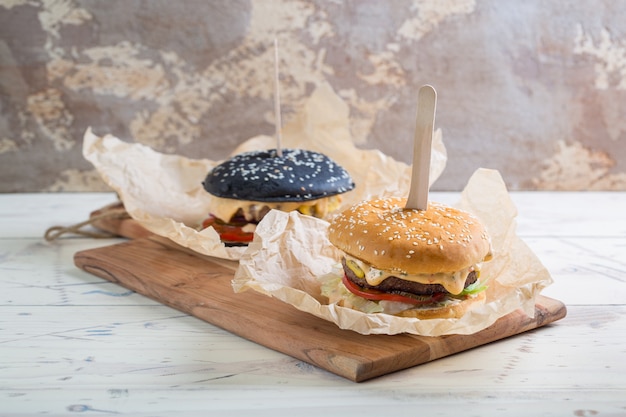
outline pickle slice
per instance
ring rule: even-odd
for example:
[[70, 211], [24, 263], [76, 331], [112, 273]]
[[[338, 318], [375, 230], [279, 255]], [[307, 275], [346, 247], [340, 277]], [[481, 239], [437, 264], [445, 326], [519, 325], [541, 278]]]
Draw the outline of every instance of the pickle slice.
[[356, 277], [361, 279], [364, 278], [365, 274], [364, 272], [358, 265], [354, 260], [348, 259], [347, 261], [346, 259], [346, 264], [351, 271], [353, 272]]

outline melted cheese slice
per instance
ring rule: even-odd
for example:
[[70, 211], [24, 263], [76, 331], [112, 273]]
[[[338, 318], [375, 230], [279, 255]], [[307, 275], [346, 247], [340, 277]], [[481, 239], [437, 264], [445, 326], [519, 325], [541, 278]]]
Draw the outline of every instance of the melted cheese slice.
[[369, 284], [374, 286], [378, 285], [390, 276], [395, 276], [405, 280], [422, 284], [440, 284], [450, 293], [454, 295], [460, 294], [463, 290], [468, 276], [470, 272], [480, 270], [481, 264], [476, 264], [458, 271], [451, 273], [423, 274], [407, 274], [396, 271], [390, 271], [378, 269], [371, 266], [358, 259], [346, 254], [346, 259], [352, 260], [361, 268], [364, 273], [364, 277]]
[[299, 202], [262, 202], [243, 200], [230, 199], [217, 197], [213, 197], [211, 208], [211, 214], [225, 221], [229, 221], [237, 212], [241, 208], [247, 221], [259, 221], [258, 214], [262, 212], [265, 207], [269, 209], [275, 209], [287, 212], [297, 210], [303, 214], [323, 218], [340, 206], [342, 196], [336, 195], [328, 197], [314, 200]]

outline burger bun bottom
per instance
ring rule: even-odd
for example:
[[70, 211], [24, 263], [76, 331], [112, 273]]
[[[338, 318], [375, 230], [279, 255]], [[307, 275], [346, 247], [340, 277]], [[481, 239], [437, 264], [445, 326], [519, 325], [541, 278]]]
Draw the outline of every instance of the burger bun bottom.
[[487, 296], [484, 291], [456, 303], [441, 307], [441, 306], [430, 308], [418, 308], [405, 310], [395, 314], [396, 316], [423, 319], [451, 319], [460, 318], [470, 310], [484, 304]]

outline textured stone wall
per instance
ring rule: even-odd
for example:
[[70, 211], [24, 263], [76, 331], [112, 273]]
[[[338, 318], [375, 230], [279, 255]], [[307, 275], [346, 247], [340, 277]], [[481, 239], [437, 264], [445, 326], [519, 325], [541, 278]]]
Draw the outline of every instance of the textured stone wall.
[[149, 0], [0, 0], [0, 192], [28, 191], [101, 190], [105, 187], [81, 153], [82, 133], [91, 125], [97, 134], [111, 133], [125, 140], [141, 142], [163, 152], [215, 159], [223, 158], [239, 143], [258, 134], [273, 134], [273, 38], [279, 38], [283, 120], [287, 120], [319, 84], [328, 83], [350, 106], [353, 137], [362, 148], [378, 148], [404, 162], [410, 162], [417, 88], [428, 82], [438, 90], [437, 128], [441, 128], [448, 151], [448, 167], [432, 189], [460, 190], [476, 167], [498, 168], [511, 189], [626, 189], [626, 2], [611, 0], [582, 1], [452, 0], [401, 1], [397, 0]]

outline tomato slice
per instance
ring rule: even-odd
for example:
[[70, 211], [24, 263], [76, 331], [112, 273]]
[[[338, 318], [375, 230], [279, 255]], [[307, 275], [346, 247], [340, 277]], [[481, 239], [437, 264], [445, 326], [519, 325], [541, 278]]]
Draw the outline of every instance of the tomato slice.
[[415, 296], [420, 298], [415, 298], [398, 294], [388, 293], [376, 290], [363, 288], [349, 280], [345, 274], [342, 276], [342, 281], [344, 285], [351, 293], [369, 300], [378, 301], [382, 300], [408, 303], [416, 305], [425, 305], [434, 303], [440, 301], [445, 297], [445, 293], [436, 293], [431, 296]]
[[242, 229], [243, 225], [234, 225], [226, 223], [212, 215], [202, 222], [202, 228], [213, 227], [219, 235], [221, 240], [225, 242], [240, 243], [248, 243], [253, 240], [254, 232], [244, 232]]

